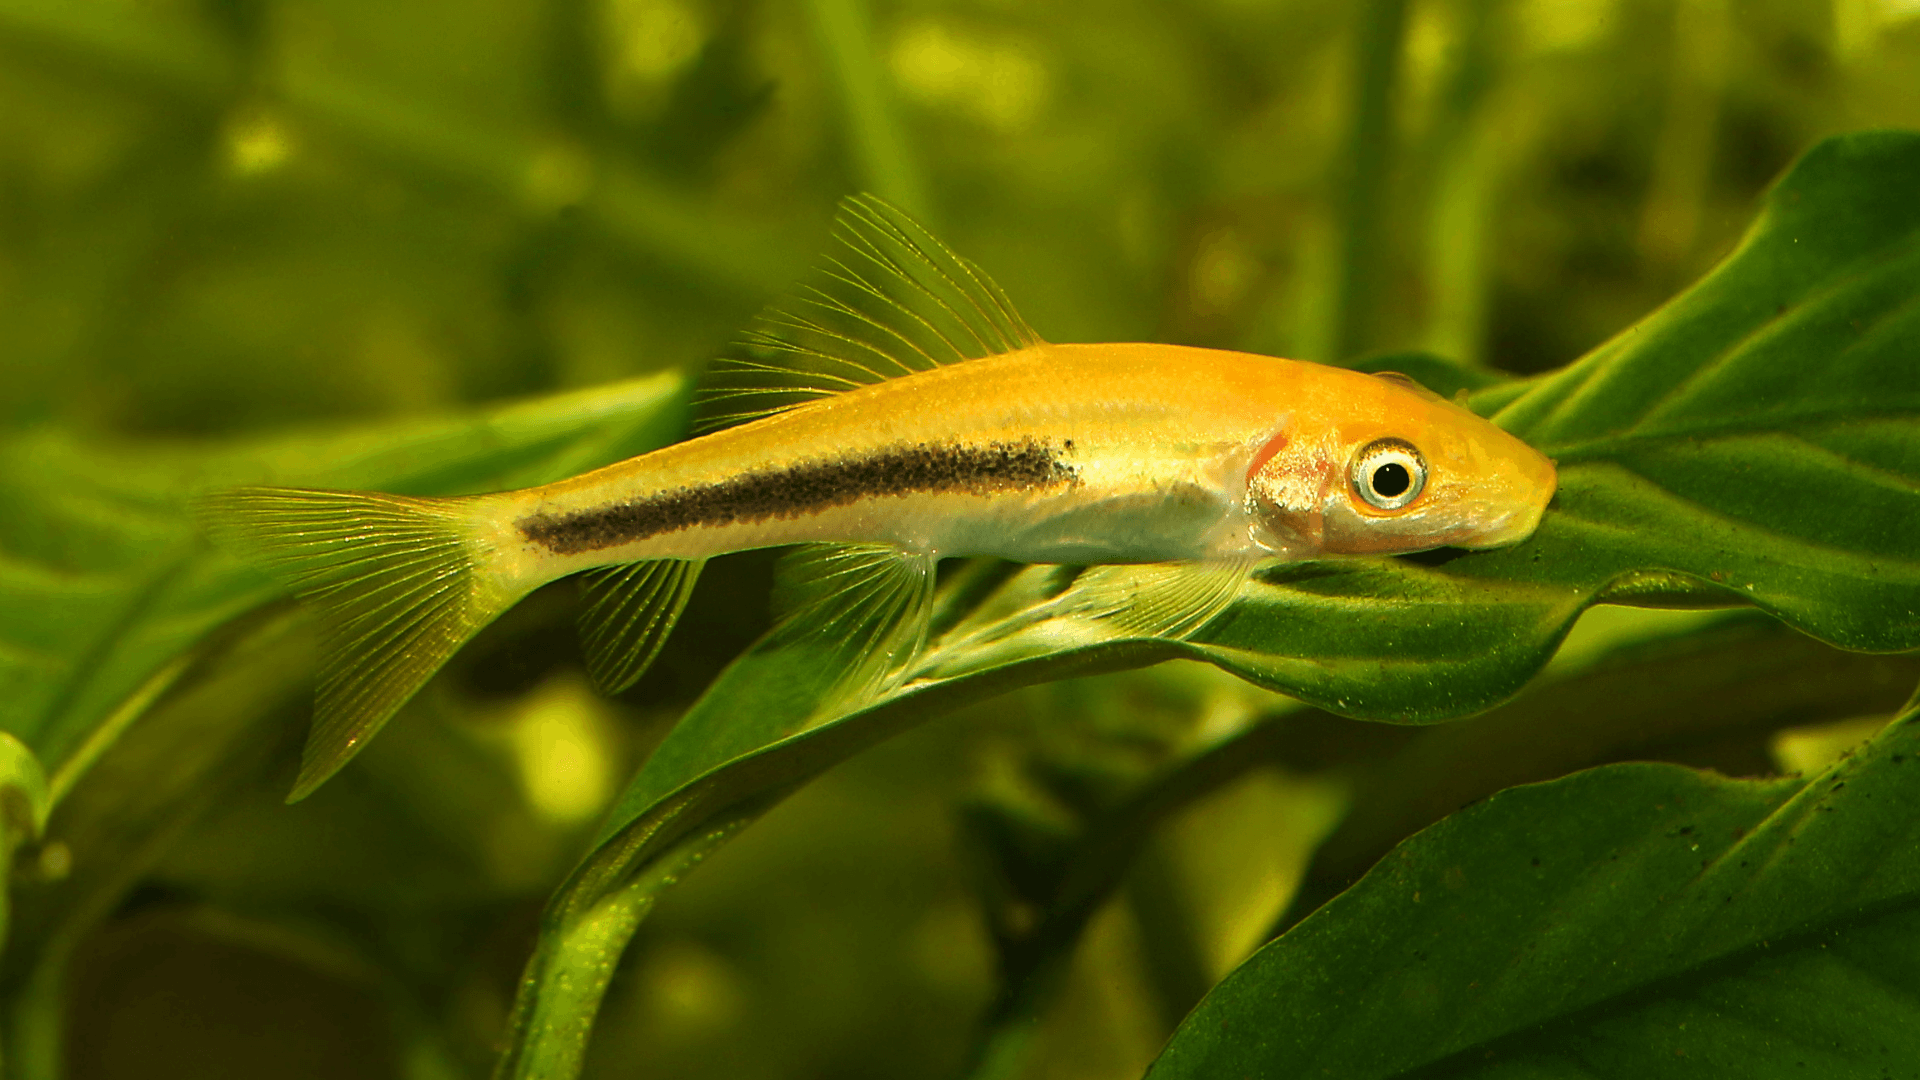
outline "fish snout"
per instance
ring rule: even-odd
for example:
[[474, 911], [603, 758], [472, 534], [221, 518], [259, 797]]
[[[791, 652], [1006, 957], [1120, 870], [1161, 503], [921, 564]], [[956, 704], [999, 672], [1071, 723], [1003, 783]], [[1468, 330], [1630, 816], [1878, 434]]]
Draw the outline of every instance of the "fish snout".
[[1477, 548], [1499, 548], [1525, 540], [1538, 528], [1559, 485], [1559, 474], [1546, 454], [1542, 454], [1527, 445], [1507, 486], [1507, 512], [1483, 532], [1473, 546]]
[[1544, 504], [1517, 508], [1502, 516], [1476, 534], [1473, 540], [1460, 546], [1473, 549], [1494, 548], [1506, 546], [1517, 543], [1531, 535], [1537, 527], [1544, 511]]
[[1557, 488], [1557, 473], [1552, 461], [1528, 447], [1509, 476], [1499, 501], [1505, 509], [1493, 515], [1488, 523], [1476, 531], [1473, 540], [1461, 546], [1477, 549], [1505, 546], [1523, 541], [1536, 530]]

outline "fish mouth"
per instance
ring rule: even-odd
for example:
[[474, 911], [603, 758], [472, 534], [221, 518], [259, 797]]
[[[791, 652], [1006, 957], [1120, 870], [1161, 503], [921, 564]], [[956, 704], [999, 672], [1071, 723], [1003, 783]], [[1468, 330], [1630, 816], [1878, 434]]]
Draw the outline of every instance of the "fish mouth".
[[1488, 528], [1478, 532], [1473, 539], [1459, 546], [1475, 550], [1503, 547], [1517, 543], [1525, 539], [1533, 533], [1541, 520], [1543, 507], [1531, 507], [1523, 511], [1508, 514]]
[[1557, 470], [1552, 460], [1529, 449], [1529, 453], [1518, 464], [1517, 475], [1509, 474], [1506, 494], [1512, 508], [1484, 527], [1475, 531], [1473, 538], [1460, 546], [1478, 550], [1512, 545], [1529, 537], [1538, 527], [1558, 488]]
[[1541, 521], [1553, 491], [1549, 488], [1546, 497], [1510, 510], [1482, 528], [1475, 530], [1474, 535], [1460, 546], [1475, 550], [1508, 546], [1520, 542], [1533, 534]]
[[1472, 540], [1461, 545], [1473, 549], [1496, 548], [1518, 543], [1531, 535], [1538, 527], [1555, 490], [1554, 478], [1550, 474], [1544, 494], [1534, 501], [1509, 511], [1484, 528], [1477, 530]]

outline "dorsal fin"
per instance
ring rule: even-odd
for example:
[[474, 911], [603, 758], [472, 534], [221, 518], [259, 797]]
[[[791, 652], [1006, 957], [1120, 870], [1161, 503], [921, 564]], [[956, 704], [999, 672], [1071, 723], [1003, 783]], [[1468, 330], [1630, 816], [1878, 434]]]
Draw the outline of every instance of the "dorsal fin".
[[811, 400], [934, 367], [1009, 352], [1042, 343], [995, 284], [972, 263], [955, 254], [908, 215], [871, 194], [843, 199], [836, 220], [833, 247], [789, 295], [766, 308], [750, 325], [735, 354], [714, 361], [697, 399], [697, 430], [711, 430], [769, 415]]

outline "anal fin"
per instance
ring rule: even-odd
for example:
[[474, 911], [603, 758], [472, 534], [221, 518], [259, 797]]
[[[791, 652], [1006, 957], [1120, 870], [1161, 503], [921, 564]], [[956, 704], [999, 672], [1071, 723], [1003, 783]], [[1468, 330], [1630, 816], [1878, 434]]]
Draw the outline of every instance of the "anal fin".
[[657, 655], [687, 604], [705, 560], [664, 559], [636, 562], [591, 570], [581, 576], [583, 606], [578, 620], [589, 674], [602, 691], [611, 694], [626, 690], [642, 676]]

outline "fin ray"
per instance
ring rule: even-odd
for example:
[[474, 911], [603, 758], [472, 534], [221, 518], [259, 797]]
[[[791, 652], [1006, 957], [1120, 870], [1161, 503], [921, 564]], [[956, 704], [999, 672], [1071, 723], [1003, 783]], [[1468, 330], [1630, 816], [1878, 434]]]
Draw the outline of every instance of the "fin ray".
[[214, 542], [250, 560], [309, 605], [318, 622], [320, 651], [313, 725], [290, 801], [301, 799], [345, 764], [473, 634], [517, 600], [479, 573], [486, 554], [470, 533], [471, 498], [430, 499], [367, 492], [257, 487], [216, 492], [195, 501], [195, 511]]
[[909, 216], [872, 195], [857, 195], [842, 202], [835, 226], [836, 250], [820, 260], [810, 275], [783, 300], [763, 311], [740, 339], [739, 352], [715, 361], [697, 398], [698, 430], [708, 430], [763, 417], [824, 396], [949, 364], [1042, 344], [1001, 291], [978, 267], [952, 252]]
[[619, 693], [636, 683], [656, 658], [688, 602], [705, 561], [664, 559], [643, 561], [591, 570], [580, 577], [584, 603], [578, 620], [589, 673], [596, 684], [607, 694]]
[[[854, 199], [850, 214], [866, 222], [870, 228], [865, 234], [858, 234], [859, 244], [854, 247], [890, 267], [901, 270], [895, 257], [879, 250], [872, 238], [882, 235], [891, 237], [909, 256], [950, 287], [971, 306], [989, 332], [1001, 341], [991, 345], [978, 331], [979, 324], [960, 315], [943, 300], [939, 301], [961, 325], [971, 331], [986, 354], [1010, 351], [1039, 340], [1016, 313], [1002, 291], [975, 265], [950, 250], [915, 220], [875, 196]], [[909, 282], [931, 295], [917, 278], [903, 274]]]
[[1255, 560], [1156, 563], [1099, 568], [1083, 576], [1077, 583], [1093, 616], [1129, 637], [1148, 637], [1180, 640], [1192, 635], [1214, 618], [1236, 598]]
[[818, 669], [828, 674], [818, 702], [821, 710], [868, 698], [897, 684], [926, 645], [934, 584], [934, 558], [884, 544], [823, 544], [804, 544], [782, 559], [776, 580], [775, 605], [780, 614], [769, 641], [777, 647], [802, 648], [819, 652]]

